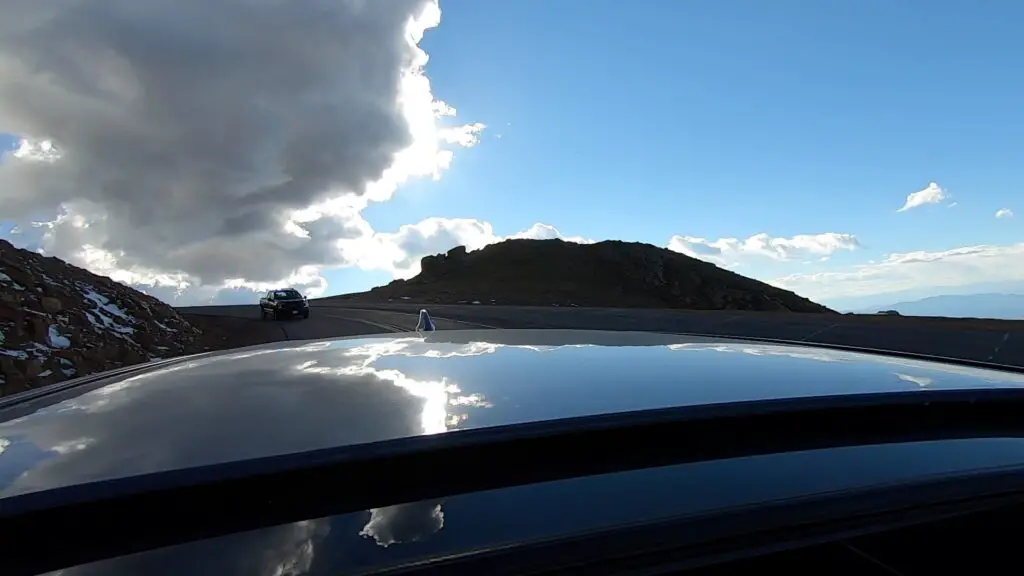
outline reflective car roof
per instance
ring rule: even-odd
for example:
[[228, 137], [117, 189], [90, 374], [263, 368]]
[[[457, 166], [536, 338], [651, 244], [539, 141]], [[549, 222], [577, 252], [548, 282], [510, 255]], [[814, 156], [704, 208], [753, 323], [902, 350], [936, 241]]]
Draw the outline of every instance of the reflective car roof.
[[164, 363], [148, 370], [102, 381], [39, 402], [43, 405], [0, 412], [0, 496], [149, 472], [464, 429], [653, 408], [762, 399], [943, 388], [1024, 386], [1024, 375], [818, 348], [718, 340], [649, 333], [544, 330], [469, 330], [320, 341], [277, 343]]
[[[468, 330], [273, 344], [164, 362], [145, 371], [105, 379], [0, 412], [0, 497], [97, 480], [199, 465], [466, 429], [653, 408], [762, 399], [935, 389], [1021, 387], [1024, 375], [829, 349], [648, 333], [545, 330]], [[1024, 462], [1024, 443], [1014, 439], [989, 439], [850, 448], [719, 461], [547, 483], [396, 506], [220, 538], [82, 567], [84, 573], [181, 573], [185, 572], [260, 573], [290, 565], [299, 573], [335, 573], [516, 540], [537, 538], [668, 514], [678, 514], [952, 470]], [[794, 482], [793, 470], [816, 470]]]

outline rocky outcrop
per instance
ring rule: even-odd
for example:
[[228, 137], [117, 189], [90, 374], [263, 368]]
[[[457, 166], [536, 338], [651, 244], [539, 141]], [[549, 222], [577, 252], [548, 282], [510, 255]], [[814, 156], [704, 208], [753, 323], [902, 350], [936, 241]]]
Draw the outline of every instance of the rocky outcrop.
[[829, 309], [793, 293], [726, 270], [704, 261], [648, 244], [608, 241], [591, 244], [582, 244], [553, 240], [534, 240], [516, 239], [494, 244], [470, 253], [461, 246], [442, 254], [422, 258], [420, 274], [408, 280], [395, 282], [351, 297], [370, 300], [407, 300], [438, 303], [672, 308], [687, 309], [833, 313]]
[[15, 247], [0, 239], [0, 396], [79, 376], [148, 361], [207, 350], [201, 341], [202, 332], [193, 326], [167, 304], [108, 278], [96, 275], [58, 259]]

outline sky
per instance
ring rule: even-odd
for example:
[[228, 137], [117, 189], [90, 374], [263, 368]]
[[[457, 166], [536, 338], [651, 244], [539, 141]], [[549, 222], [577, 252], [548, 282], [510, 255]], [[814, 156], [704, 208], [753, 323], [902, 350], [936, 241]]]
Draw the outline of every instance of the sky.
[[858, 307], [938, 294], [999, 290], [1024, 292], [1024, 139], [1024, 77], [1017, 73], [1024, 48], [1024, 3], [1010, 1], [859, 0], [587, 1], [386, 0], [325, 0], [303, 3], [256, 0], [79, 0], [7, 0], [0, 14], [0, 147], [10, 149], [0, 163], [0, 237], [144, 289], [174, 304], [250, 302], [254, 291], [288, 283], [315, 295], [358, 291], [417, 273], [419, 258], [463, 244], [473, 250], [509, 237], [642, 241], [697, 257], [835, 307]]

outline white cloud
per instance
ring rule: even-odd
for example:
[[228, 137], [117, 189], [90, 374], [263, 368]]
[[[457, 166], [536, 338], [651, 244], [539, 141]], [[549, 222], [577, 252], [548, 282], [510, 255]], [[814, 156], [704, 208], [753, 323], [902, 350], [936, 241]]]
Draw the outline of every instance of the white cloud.
[[577, 236], [564, 236], [558, 229], [551, 225], [538, 222], [526, 230], [514, 234], [508, 237], [515, 239], [552, 239], [559, 238], [566, 241], [587, 244], [596, 242], [593, 240]]
[[363, 537], [372, 538], [378, 546], [387, 547], [393, 544], [418, 541], [439, 531], [444, 525], [444, 516], [440, 501], [421, 501], [382, 508], [370, 509], [371, 516], [367, 523], [359, 533]]
[[[358, 212], [354, 210], [349, 216], [352, 226], [360, 230], [359, 236], [339, 242], [344, 267], [356, 266], [365, 270], [382, 270], [390, 273], [396, 278], [409, 278], [419, 273], [419, 261], [423, 256], [445, 252], [456, 246], [465, 245], [471, 251], [508, 239], [561, 239], [572, 242], [591, 243], [596, 241], [579, 236], [567, 236], [551, 225], [537, 222], [527, 229], [505, 236], [496, 234], [488, 221], [463, 218], [429, 218], [415, 224], [403, 225], [395, 232], [374, 232]], [[215, 285], [198, 284], [195, 279], [184, 274], [169, 274], [141, 266], [134, 266], [130, 269], [120, 268], [116, 254], [86, 244], [76, 253], [75, 264], [141, 290], [166, 302], [181, 306], [204, 304], [231, 304], [252, 302], [254, 293], [285, 285], [295, 287], [311, 297], [325, 295], [328, 285], [319, 266], [304, 266], [275, 281], [249, 281], [241, 278], [227, 279]], [[54, 222], [37, 223], [34, 227], [42, 253], [50, 253], [45, 247], [53, 245], [55, 238], [51, 231], [58, 226], [66, 226], [65, 231], [87, 228], [89, 223], [79, 217], [63, 214]], [[73, 243], [80, 239], [66, 231], [60, 240]]]
[[721, 238], [714, 240], [696, 237], [675, 235], [670, 238], [667, 248], [693, 257], [724, 264], [734, 263], [745, 257], [753, 256], [770, 258], [776, 260], [791, 260], [812, 257], [825, 258], [841, 250], [850, 251], [858, 249], [861, 245], [855, 235], [830, 232], [830, 233], [796, 235], [789, 238], [771, 236], [765, 233], [757, 234], [745, 239], [731, 238]]
[[491, 244], [508, 239], [547, 239], [560, 238], [567, 241], [592, 244], [593, 240], [575, 236], [565, 236], [552, 225], [537, 223], [525, 230], [506, 236], [497, 235], [489, 222], [465, 218], [443, 218], [435, 217], [426, 219], [418, 223], [401, 226], [396, 233], [377, 233], [365, 238], [343, 242], [343, 250], [347, 259], [357, 263], [361, 268], [369, 270], [387, 270], [397, 278], [409, 278], [419, 273], [419, 262], [422, 257], [445, 252], [457, 246], [464, 245], [470, 251], [477, 250]]
[[0, 164], [0, 200], [5, 218], [25, 227], [45, 213], [44, 223], [18, 241], [97, 272], [153, 288], [159, 294], [203, 294], [290, 283], [319, 289], [321, 268], [349, 265], [342, 244], [374, 235], [361, 213], [368, 203], [390, 200], [398, 186], [415, 177], [439, 178], [451, 165], [455, 150], [476, 145], [485, 126], [481, 123], [457, 124], [455, 107], [435, 99], [424, 68], [429, 57], [418, 45], [426, 30], [438, 26], [441, 14], [436, 0], [294, 2], [178, 0], [79, 0], [70, 3], [8, 0], [0, 20], [0, 131], [22, 135], [22, 144]]
[[811, 299], [822, 300], [873, 295], [934, 286], [964, 286], [982, 283], [1024, 280], [1024, 242], [1010, 245], [977, 245], [932, 252], [922, 251], [889, 254], [882, 261], [850, 267], [844, 270], [803, 274], [794, 274], [770, 281], [774, 285], [791, 290]]
[[1002, 208], [995, 213], [995, 217], [1000, 219], [1005, 218], [1012, 218], [1014, 214], [1010, 208]]
[[937, 204], [947, 199], [948, 195], [944, 189], [937, 183], [931, 181], [925, 189], [911, 193], [907, 197], [905, 203], [897, 212], [901, 212], [929, 204]]

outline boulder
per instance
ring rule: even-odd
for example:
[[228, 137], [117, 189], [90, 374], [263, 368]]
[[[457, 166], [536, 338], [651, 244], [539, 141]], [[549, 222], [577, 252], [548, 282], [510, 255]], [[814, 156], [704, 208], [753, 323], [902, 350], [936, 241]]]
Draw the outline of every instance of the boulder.
[[59, 312], [63, 309], [63, 304], [59, 298], [51, 297], [43, 297], [40, 299], [42, 310], [49, 314], [55, 314]]

